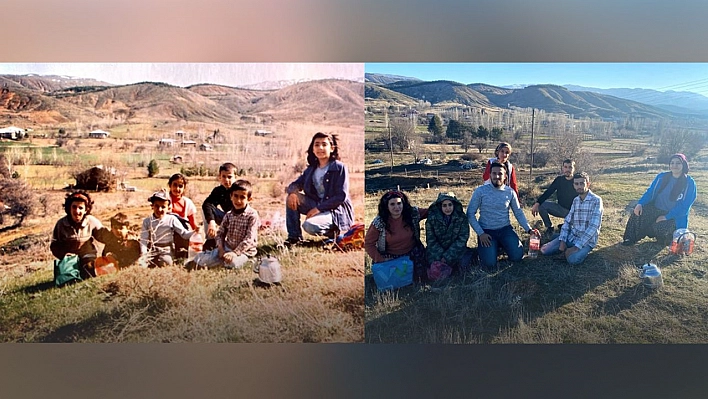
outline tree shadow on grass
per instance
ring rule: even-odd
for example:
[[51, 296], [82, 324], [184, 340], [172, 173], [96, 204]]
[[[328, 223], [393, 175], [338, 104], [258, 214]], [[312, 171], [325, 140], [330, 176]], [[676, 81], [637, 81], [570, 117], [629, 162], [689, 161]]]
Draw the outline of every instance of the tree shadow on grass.
[[[652, 242], [645, 242], [633, 247], [624, 247], [618, 244], [594, 250], [581, 265], [568, 265], [562, 254], [525, 260], [511, 264], [505, 260], [500, 261], [501, 268], [494, 272], [475, 271], [436, 286], [409, 287], [390, 294], [378, 293], [369, 275], [365, 281], [365, 305], [367, 309], [365, 342], [400, 342], [421, 343], [425, 342], [488, 343], [522, 323], [527, 324], [583, 297], [596, 290], [597, 294], [586, 298], [590, 301], [600, 301], [606, 290], [614, 290], [619, 288], [597, 288], [620, 277], [620, 271], [628, 262], [637, 267], [637, 284], [639, 268], [645, 263], [658, 259], [664, 247]], [[596, 306], [615, 314], [643, 300], [650, 292], [633, 286], [616, 297]]]
[[38, 283], [32, 286], [24, 287], [22, 291], [26, 294], [32, 294], [45, 291], [51, 289], [56, 288], [56, 286], [53, 280], [49, 281]]
[[5, 232], [14, 230], [22, 226], [18, 223], [15, 224], [11, 225], [0, 228], [0, 233], [4, 233]]
[[108, 326], [112, 326], [115, 322], [114, 317], [111, 313], [101, 312], [89, 318], [76, 323], [70, 323], [56, 329], [45, 336], [39, 339], [39, 342], [50, 343], [66, 343], [83, 341], [88, 338], [95, 337], [101, 331]]

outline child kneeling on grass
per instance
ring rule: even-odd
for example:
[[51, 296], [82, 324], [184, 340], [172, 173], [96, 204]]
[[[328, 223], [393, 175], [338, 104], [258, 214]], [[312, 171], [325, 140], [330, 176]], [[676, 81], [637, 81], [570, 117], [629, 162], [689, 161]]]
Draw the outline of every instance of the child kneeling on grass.
[[101, 256], [112, 256], [118, 263], [117, 267], [122, 268], [127, 267], [135, 263], [139, 258], [141, 254], [140, 245], [136, 235], [129, 230], [130, 224], [127, 215], [122, 213], [118, 213], [110, 219], [112, 236], [107, 239]]
[[98, 219], [90, 214], [94, 203], [87, 191], [78, 191], [67, 194], [64, 205], [66, 216], [58, 220], [54, 228], [50, 248], [53, 255], [60, 261], [68, 256], [78, 255], [80, 277], [84, 279], [95, 276], [94, 266], [97, 255], [97, 250], [94, 244], [94, 239], [104, 243], [111, 234], [101, 223]]
[[188, 262], [187, 268], [203, 267], [210, 268], [220, 266], [235, 269], [243, 267], [246, 262], [257, 253], [257, 236], [260, 223], [258, 212], [249, 205], [252, 194], [252, 184], [245, 180], [238, 180], [227, 189], [233, 208], [226, 213], [216, 235], [216, 248], [197, 255], [193, 261]]
[[140, 243], [141, 254], [147, 256], [147, 267], [160, 267], [173, 264], [174, 250], [174, 233], [176, 233], [184, 239], [187, 240], [196, 232], [185, 229], [177, 217], [168, 213], [170, 200], [166, 192], [162, 191], [157, 191], [148, 200], [152, 205], [153, 214], [149, 217], [144, 219], [141, 232]]

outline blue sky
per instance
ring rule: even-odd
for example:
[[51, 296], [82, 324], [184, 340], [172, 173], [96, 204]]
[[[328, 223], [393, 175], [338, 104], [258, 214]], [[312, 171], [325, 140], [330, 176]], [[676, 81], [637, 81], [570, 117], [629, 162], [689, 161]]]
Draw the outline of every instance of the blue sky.
[[555, 84], [562, 85], [569, 84], [606, 89], [613, 88], [639, 88], [661, 90], [689, 91], [708, 95], [708, 63], [367, 63], [364, 70], [368, 73], [379, 73], [400, 75], [419, 78], [426, 81], [439, 80], [450, 80], [465, 84], [476, 83], [483, 83], [499, 86], [522, 84]]

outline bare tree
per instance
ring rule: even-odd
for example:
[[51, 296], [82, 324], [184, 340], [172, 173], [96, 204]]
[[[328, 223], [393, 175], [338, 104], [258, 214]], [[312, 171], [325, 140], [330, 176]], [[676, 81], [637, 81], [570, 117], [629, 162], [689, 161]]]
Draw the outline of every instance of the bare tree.
[[483, 139], [475, 139], [473, 142], [473, 146], [477, 149], [480, 154], [488, 147], [488, 141]]
[[549, 147], [554, 149], [553, 150], [550, 162], [560, 165], [564, 159], [576, 159], [581, 152], [582, 146], [582, 135], [569, 133], [561, 133], [554, 136], [549, 143]]
[[415, 129], [414, 123], [409, 119], [400, 118], [390, 119], [389, 127], [391, 130], [391, 139], [394, 150], [402, 151], [410, 149], [411, 143], [414, 139]]
[[409, 145], [409, 150], [414, 157], [414, 163], [417, 163], [422, 157], [424, 153], [424, 147], [421, 142], [420, 140], [411, 140], [410, 144]]
[[667, 162], [671, 156], [676, 153], [682, 153], [691, 158], [696, 155], [706, 145], [706, 139], [703, 133], [695, 131], [678, 130], [670, 129], [666, 129], [661, 134], [659, 140], [660, 147], [657, 160], [660, 162]]
[[17, 218], [16, 226], [20, 226], [26, 217], [31, 215], [36, 208], [37, 202], [36, 195], [28, 184], [18, 179], [14, 179], [0, 178], [0, 201], [5, 206], [10, 207], [5, 213]]

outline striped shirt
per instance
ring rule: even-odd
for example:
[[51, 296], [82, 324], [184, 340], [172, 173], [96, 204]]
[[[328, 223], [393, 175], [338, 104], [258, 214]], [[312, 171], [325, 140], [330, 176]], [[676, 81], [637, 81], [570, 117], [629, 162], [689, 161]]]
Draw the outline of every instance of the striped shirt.
[[168, 214], [164, 215], [161, 219], [157, 219], [153, 214], [143, 220], [142, 228], [140, 238], [141, 253], [147, 253], [153, 246], [160, 247], [172, 247], [174, 244], [174, 233], [176, 233], [186, 240], [190, 238], [194, 232], [184, 228], [176, 216]]
[[572, 245], [580, 249], [588, 245], [594, 248], [597, 244], [599, 234], [601, 226], [601, 220], [604, 209], [602, 199], [590, 191], [583, 201], [579, 196], [574, 199], [570, 210], [564, 221], [559, 239], [567, 244], [572, 243]]
[[224, 244], [230, 248], [238, 255], [244, 254], [248, 256], [255, 256], [257, 252], [257, 236], [260, 223], [258, 212], [248, 204], [242, 213], [236, 214], [232, 210], [226, 213], [216, 236], [216, 242], [218, 246], [223, 248]]

